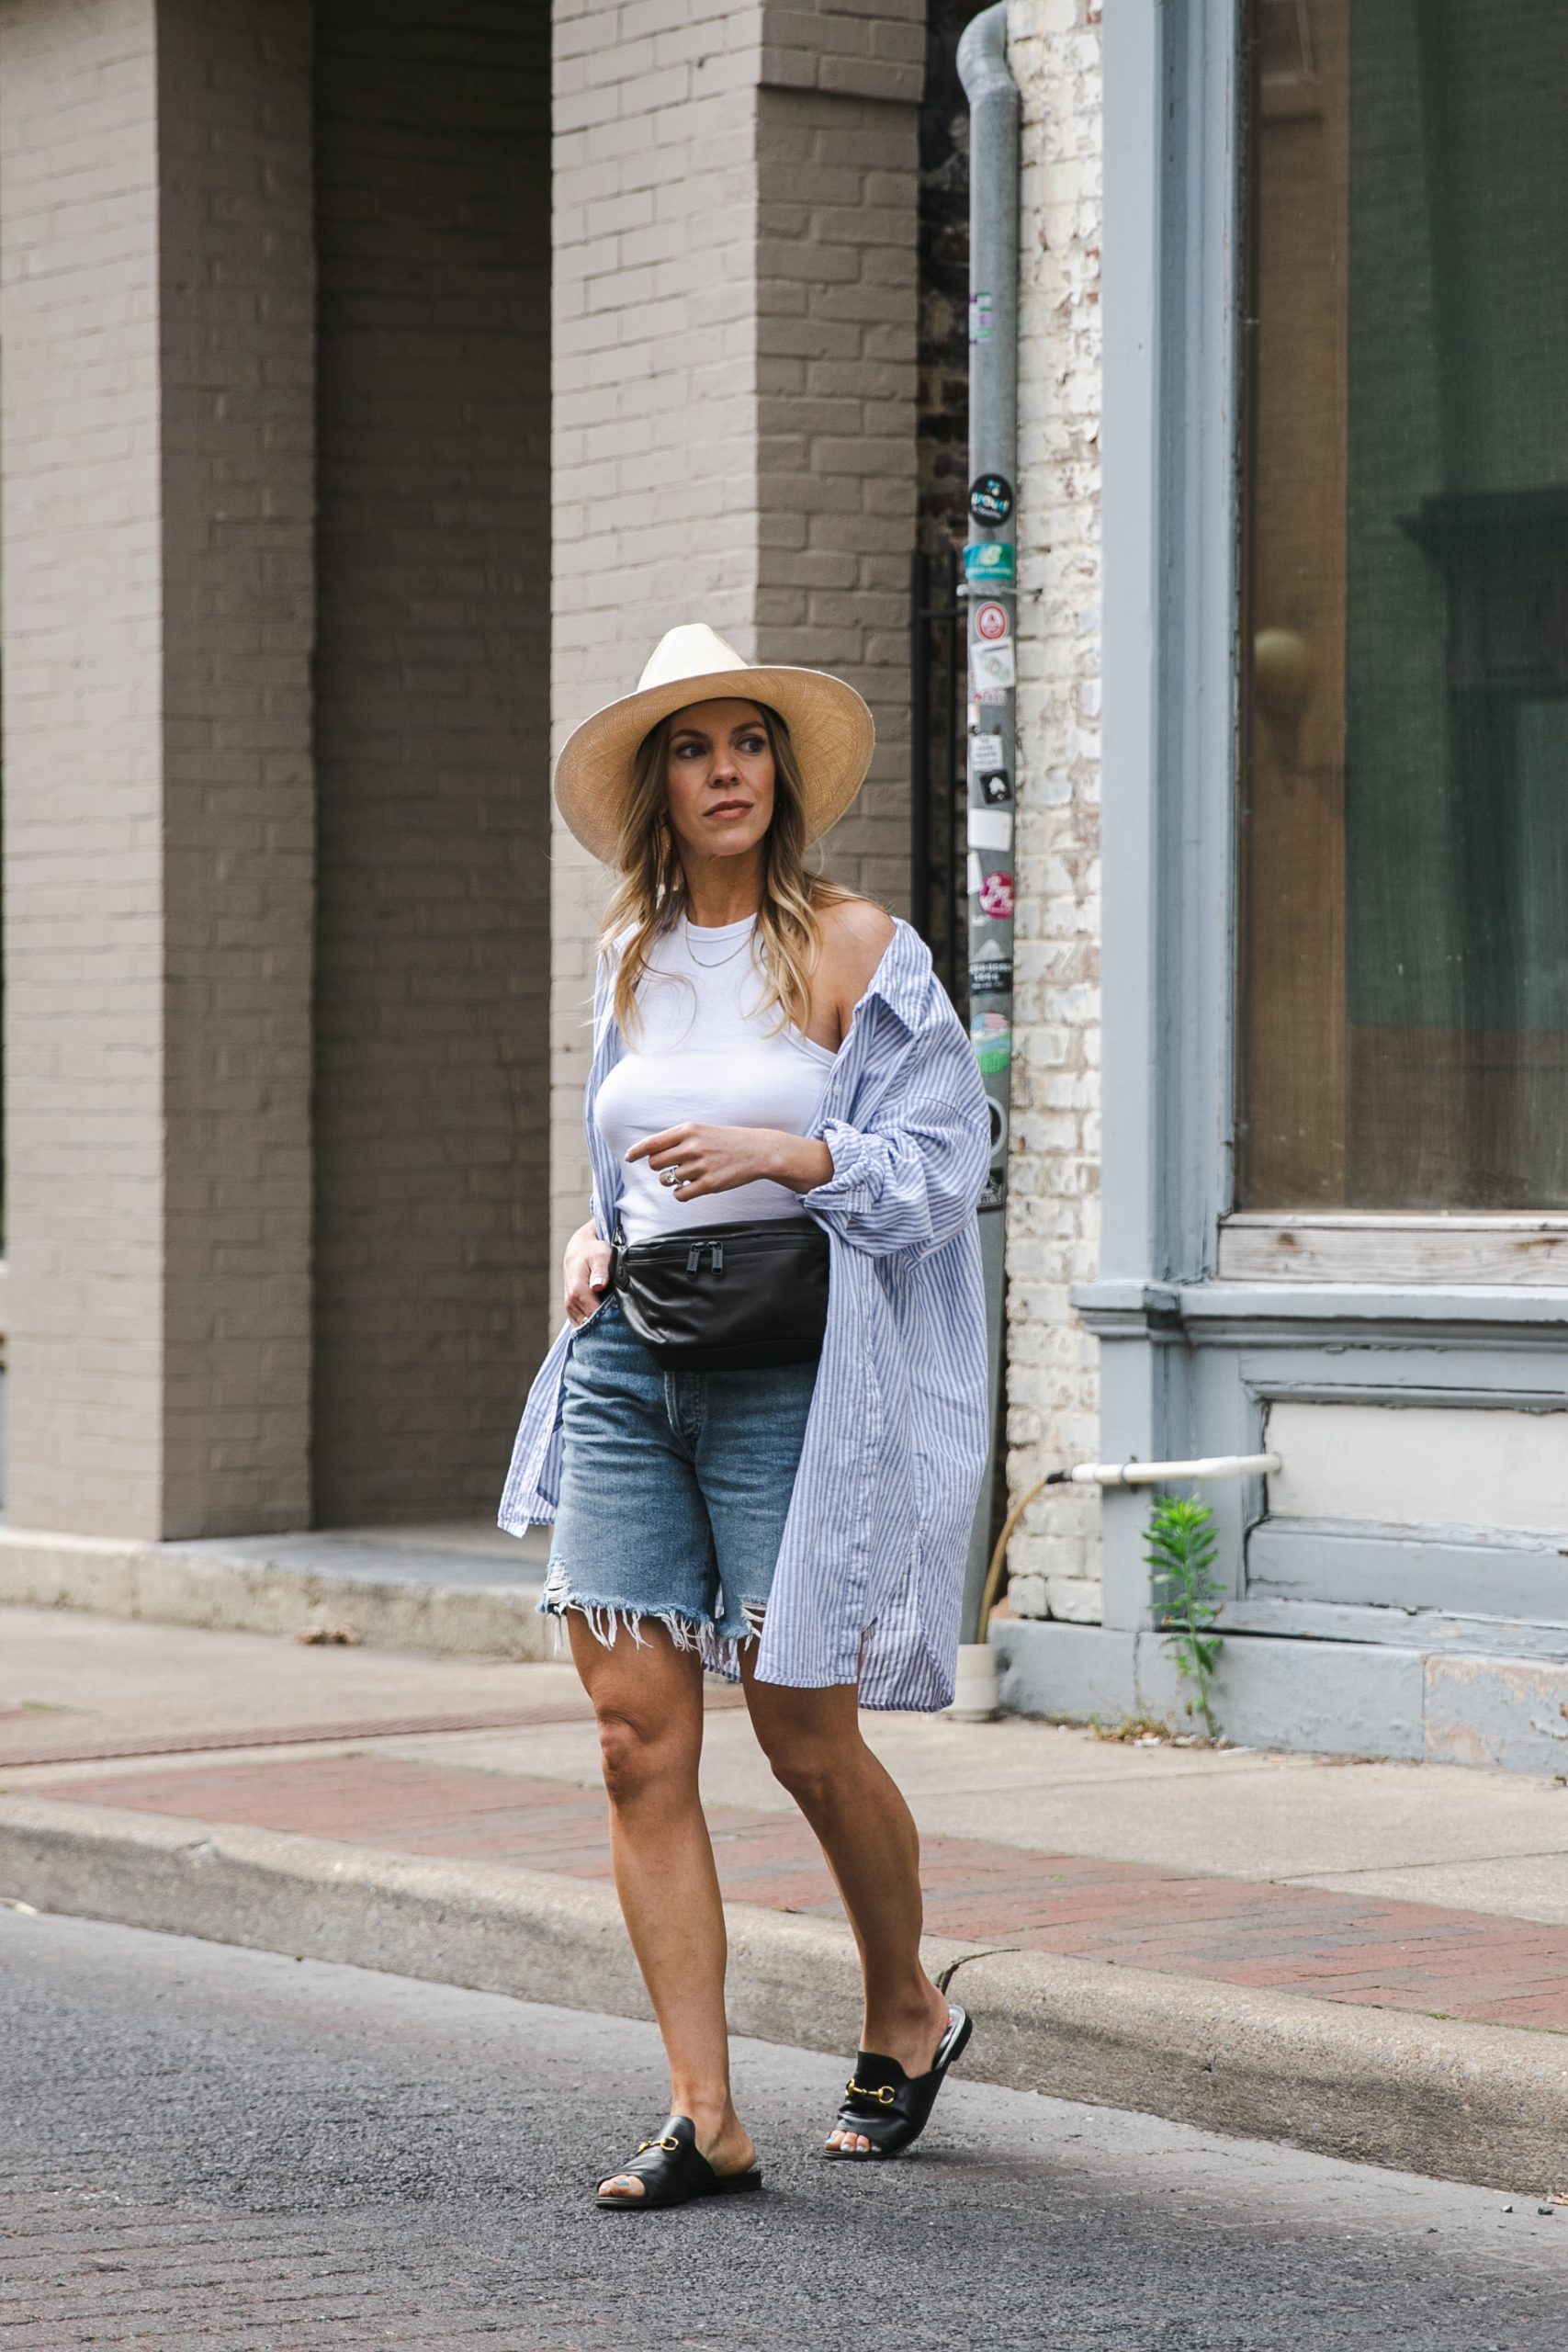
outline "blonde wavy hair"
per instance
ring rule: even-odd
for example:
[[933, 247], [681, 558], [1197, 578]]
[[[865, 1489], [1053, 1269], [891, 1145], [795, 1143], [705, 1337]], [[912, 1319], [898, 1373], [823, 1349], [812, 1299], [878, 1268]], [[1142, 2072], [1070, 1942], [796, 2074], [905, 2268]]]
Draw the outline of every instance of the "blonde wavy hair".
[[[639, 1028], [636, 992], [653, 946], [685, 913], [688, 902], [686, 877], [667, 811], [667, 774], [670, 745], [676, 712], [646, 735], [634, 759], [616, 847], [621, 878], [606, 910], [600, 950], [607, 952], [625, 933], [614, 989], [614, 1014], [625, 1038], [634, 1040]], [[809, 1022], [811, 978], [822, 946], [819, 910], [855, 895], [807, 869], [804, 796], [798, 765], [786, 723], [768, 705], [757, 703], [775, 769], [773, 813], [763, 844], [762, 889], [757, 922], [765, 985], [761, 1005], [777, 1004], [781, 1023], [804, 1030]]]

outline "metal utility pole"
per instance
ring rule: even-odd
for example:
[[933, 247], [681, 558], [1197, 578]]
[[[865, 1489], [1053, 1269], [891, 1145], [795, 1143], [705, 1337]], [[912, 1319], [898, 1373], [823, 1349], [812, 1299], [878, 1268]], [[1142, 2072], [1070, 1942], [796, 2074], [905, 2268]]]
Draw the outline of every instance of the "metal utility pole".
[[962, 1639], [974, 1645], [991, 1544], [992, 1496], [1004, 1401], [1003, 1297], [1005, 1212], [1012, 1051], [1016, 649], [1017, 311], [1020, 96], [1006, 62], [1007, 5], [999, 0], [970, 21], [959, 43], [956, 64], [970, 107], [969, 486], [964, 592], [967, 604], [967, 804], [968, 969], [972, 1040], [990, 1105], [993, 1157], [978, 1217], [987, 1294], [991, 1440], [968, 1553]]

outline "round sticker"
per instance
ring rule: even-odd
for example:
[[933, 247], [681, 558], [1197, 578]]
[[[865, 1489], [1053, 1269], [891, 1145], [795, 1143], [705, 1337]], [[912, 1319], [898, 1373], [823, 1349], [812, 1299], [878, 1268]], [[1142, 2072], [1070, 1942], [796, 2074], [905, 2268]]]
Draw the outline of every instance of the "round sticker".
[[988, 918], [995, 921], [1008, 920], [1013, 913], [1013, 878], [1010, 872], [993, 871], [985, 875], [978, 895], [979, 909]]
[[1005, 523], [1010, 515], [1013, 508], [1013, 490], [1007, 479], [998, 473], [987, 472], [978, 475], [971, 484], [968, 495], [969, 510], [975, 520], [984, 525], [997, 526]]
[[980, 605], [976, 611], [976, 631], [978, 638], [987, 642], [996, 642], [1006, 639], [1009, 635], [1010, 624], [1006, 608], [1000, 603], [987, 602]]

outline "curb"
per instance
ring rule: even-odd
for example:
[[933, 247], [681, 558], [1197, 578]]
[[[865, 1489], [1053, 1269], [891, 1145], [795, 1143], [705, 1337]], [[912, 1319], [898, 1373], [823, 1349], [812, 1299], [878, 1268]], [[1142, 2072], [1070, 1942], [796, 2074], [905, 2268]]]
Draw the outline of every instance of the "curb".
[[551, 1627], [536, 1611], [540, 1585], [521, 1578], [514, 1584], [463, 1584], [456, 1563], [453, 1581], [437, 1585], [371, 1572], [323, 1572], [294, 1564], [281, 1552], [237, 1557], [173, 1546], [0, 1529], [0, 1604], [66, 1609], [205, 1629], [296, 1637], [332, 1627], [367, 1647], [421, 1651], [430, 1655], [542, 1661], [553, 1657]]
[[[952, 1983], [976, 2022], [966, 2074], [1012, 2088], [1139, 2111], [1213, 2131], [1287, 2142], [1319, 2153], [1536, 2195], [1560, 2188], [1568, 2166], [1568, 2038], [1323, 2002], [1092, 1962], [929, 1939], [927, 1964]], [[0, 1894], [47, 1910], [355, 1965], [557, 2005], [645, 2019], [651, 2015], [610, 1887], [479, 1862], [455, 1864], [353, 1849], [302, 1836], [183, 1821], [49, 1799], [0, 1797]], [[731, 1905], [728, 2007], [733, 2030], [767, 2041], [851, 2053], [859, 2034], [859, 1977], [852, 1938], [840, 1924]]]

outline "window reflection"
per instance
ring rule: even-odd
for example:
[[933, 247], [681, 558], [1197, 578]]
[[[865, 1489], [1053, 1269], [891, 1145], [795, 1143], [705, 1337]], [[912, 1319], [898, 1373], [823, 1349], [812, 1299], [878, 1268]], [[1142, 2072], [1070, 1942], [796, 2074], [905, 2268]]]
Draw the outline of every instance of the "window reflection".
[[1249, 647], [1242, 833], [1240, 1200], [1253, 1207], [1507, 1208], [1568, 1206], [1568, 7], [1529, 0], [1253, 0], [1245, 631]]

